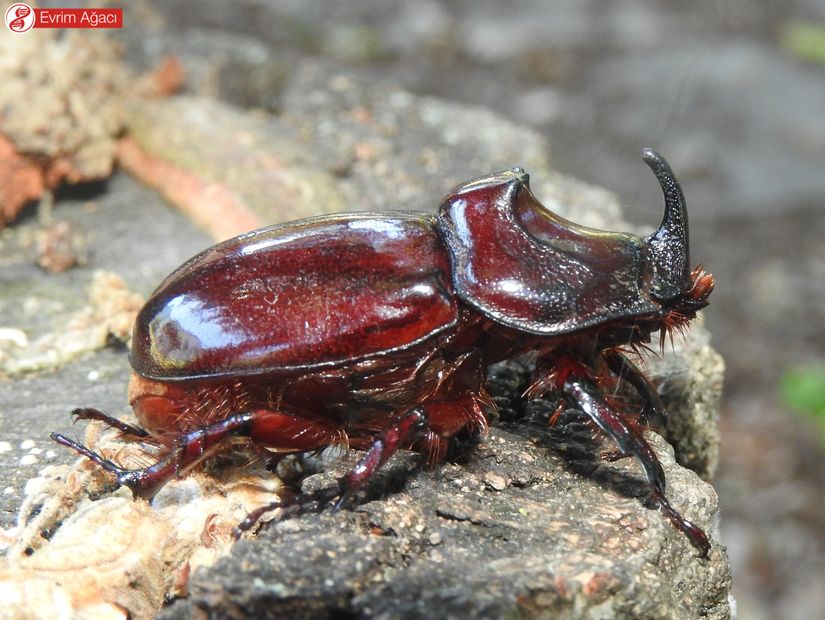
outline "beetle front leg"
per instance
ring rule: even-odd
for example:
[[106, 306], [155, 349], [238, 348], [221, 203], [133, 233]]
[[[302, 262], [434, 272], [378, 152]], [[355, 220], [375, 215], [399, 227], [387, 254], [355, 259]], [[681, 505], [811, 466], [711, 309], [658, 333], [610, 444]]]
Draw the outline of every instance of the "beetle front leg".
[[653, 497], [662, 511], [679, 531], [687, 535], [693, 545], [702, 552], [702, 557], [707, 557], [710, 548], [710, 544], [706, 535], [701, 528], [683, 517], [670, 503], [666, 496], [666, 485], [664, 471], [656, 454], [637, 428], [626, 423], [622, 416], [612, 410], [591, 381], [571, 376], [564, 382], [563, 390], [567, 398], [592, 419], [600, 429], [614, 439], [623, 453], [635, 455], [641, 463], [652, 489]]
[[666, 426], [667, 415], [666, 410], [658, 394], [640, 369], [621, 353], [615, 350], [604, 352], [604, 358], [611, 371], [620, 379], [630, 384], [641, 398], [643, 403], [642, 421], [649, 423], [657, 430], [664, 430]]

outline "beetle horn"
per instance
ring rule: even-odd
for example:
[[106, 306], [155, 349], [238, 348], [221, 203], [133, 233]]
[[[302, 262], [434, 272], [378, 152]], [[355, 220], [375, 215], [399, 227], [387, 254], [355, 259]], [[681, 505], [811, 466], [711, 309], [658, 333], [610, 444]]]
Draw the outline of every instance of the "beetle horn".
[[646, 239], [648, 257], [653, 270], [652, 290], [658, 296], [664, 298], [676, 296], [690, 286], [689, 242], [687, 210], [683, 192], [668, 163], [658, 152], [651, 148], [644, 148], [641, 153], [643, 159], [655, 174], [664, 194], [665, 206], [664, 216], [658, 229]]

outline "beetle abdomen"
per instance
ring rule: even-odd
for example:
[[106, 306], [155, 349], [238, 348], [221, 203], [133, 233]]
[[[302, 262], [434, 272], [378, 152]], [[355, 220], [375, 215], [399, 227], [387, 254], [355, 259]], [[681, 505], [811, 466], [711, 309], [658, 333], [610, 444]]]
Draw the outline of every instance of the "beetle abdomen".
[[220, 243], [182, 265], [161, 284], [139, 314], [133, 335], [132, 366], [142, 376], [164, 380], [230, 375], [252, 375], [280, 369], [332, 366], [413, 345], [456, 324], [459, 312], [451, 291], [449, 261], [427, 214], [376, 214], [372, 213], [315, 218], [263, 229]]

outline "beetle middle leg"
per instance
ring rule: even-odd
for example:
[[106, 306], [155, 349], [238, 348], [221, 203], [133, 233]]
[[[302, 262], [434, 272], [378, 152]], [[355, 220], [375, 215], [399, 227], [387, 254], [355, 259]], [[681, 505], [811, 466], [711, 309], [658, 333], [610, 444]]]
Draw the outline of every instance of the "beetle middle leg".
[[368, 449], [349, 473], [339, 481], [339, 496], [335, 506], [339, 508], [377, 471], [382, 467], [397, 450], [410, 447], [424, 454], [427, 464], [433, 464], [445, 459], [447, 442], [462, 429], [468, 428], [474, 431], [483, 431], [488, 425], [481, 405], [491, 402], [481, 387], [481, 374], [477, 351], [471, 350], [456, 356], [447, 363], [431, 394], [423, 398], [419, 404], [398, 416], [384, 431], [371, 442]]
[[389, 459], [397, 450], [407, 446], [418, 438], [424, 436], [428, 428], [425, 412], [420, 408], [413, 408], [397, 418], [395, 422], [376, 438], [349, 473], [340, 479], [336, 485], [318, 491], [307, 497], [299, 496], [294, 500], [279, 500], [263, 506], [251, 512], [247, 516], [236, 528], [236, 535], [253, 528], [263, 515], [273, 510], [294, 508], [300, 510], [314, 504], [322, 506], [335, 499], [334, 510], [339, 510], [359, 488], [363, 486]]
[[427, 462], [431, 464], [442, 460], [445, 455], [444, 445], [456, 432], [466, 427], [472, 427], [477, 430], [486, 428], [486, 420], [480, 406], [480, 397], [468, 394], [461, 397], [446, 401], [429, 400], [409, 410], [397, 418], [393, 424], [372, 441], [370, 446], [350, 472], [339, 481], [339, 495], [335, 505], [337, 510], [384, 465], [394, 453], [400, 449], [412, 446], [425, 453]]
[[449, 439], [464, 428], [482, 433], [488, 425], [482, 407], [493, 403], [481, 387], [482, 379], [477, 351], [471, 350], [455, 356], [449, 360], [428, 394], [422, 397], [418, 405], [392, 417], [381, 433], [371, 438], [358, 430], [353, 431], [353, 440], [365, 446], [366, 450], [354, 467], [333, 486], [316, 492], [312, 496], [274, 502], [250, 513], [236, 528], [236, 535], [251, 529], [265, 513], [278, 509], [301, 511], [310, 506], [321, 506], [335, 500], [334, 509], [338, 511], [399, 449], [412, 448], [424, 454], [427, 464], [433, 464], [444, 459]]

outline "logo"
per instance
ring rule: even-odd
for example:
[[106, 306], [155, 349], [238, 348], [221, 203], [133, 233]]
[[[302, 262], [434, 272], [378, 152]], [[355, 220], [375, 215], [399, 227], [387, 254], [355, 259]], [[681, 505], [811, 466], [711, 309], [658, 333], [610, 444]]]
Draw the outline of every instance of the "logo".
[[5, 21], [6, 25], [12, 32], [21, 33], [28, 31], [34, 26], [36, 19], [35, 13], [29, 5], [22, 3], [16, 3], [9, 7], [5, 14]]
[[9, 7], [5, 14], [5, 22], [8, 29], [15, 33], [23, 33], [33, 28], [85, 28], [98, 29], [123, 27], [123, 8], [34, 8], [24, 3], [16, 3]]

